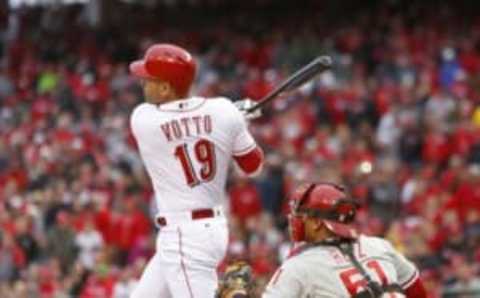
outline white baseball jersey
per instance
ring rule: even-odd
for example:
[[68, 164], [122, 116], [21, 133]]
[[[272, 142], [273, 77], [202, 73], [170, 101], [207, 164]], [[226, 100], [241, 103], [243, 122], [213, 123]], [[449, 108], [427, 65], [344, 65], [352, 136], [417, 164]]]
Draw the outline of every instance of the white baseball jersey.
[[[343, 255], [338, 247], [332, 246], [318, 246], [309, 248], [287, 260], [276, 272], [269, 283], [262, 298], [286, 298], [297, 297], [302, 298], [350, 297], [362, 291], [367, 282], [353, 265], [347, 256]], [[362, 235], [354, 245], [355, 255], [371, 278], [383, 285], [397, 283], [404, 289], [409, 287], [418, 277], [418, 272], [415, 266], [402, 255], [394, 249], [390, 243], [384, 239]], [[406, 297], [399, 293], [388, 293], [383, 296], [390, 298]]]
[[255, 148], [256, 144], [248, 130], [246, 121], [240, 111], [226, 98], [211, 98], [193, 97], [189, 99], [174, 101], [159, 105], [144, 103], [138, 105], [133, 111], [130, 121], [132, 131], [138, 144], [140, 153], [152, 182], [159, 212], [173, 212], [215, 207], [222, 204], [226, 196], [225, 189], [226, 180], [230, 161], [233, 155], [242, 155]]

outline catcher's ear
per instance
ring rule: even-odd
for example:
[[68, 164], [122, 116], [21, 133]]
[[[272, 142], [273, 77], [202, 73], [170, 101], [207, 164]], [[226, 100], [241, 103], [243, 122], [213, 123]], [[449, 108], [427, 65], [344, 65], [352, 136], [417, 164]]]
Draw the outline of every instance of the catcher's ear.
[[315, 218], [314, 221], [315, 226], [313, 227], [315, 227], [315, 231], [320, 231], [324, 226], [325, 228], [325, 225], [321, 219], [317, 218]]

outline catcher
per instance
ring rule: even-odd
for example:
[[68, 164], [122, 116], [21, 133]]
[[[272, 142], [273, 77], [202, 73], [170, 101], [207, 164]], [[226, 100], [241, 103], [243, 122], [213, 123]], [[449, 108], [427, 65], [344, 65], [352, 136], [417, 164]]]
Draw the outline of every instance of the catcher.
[[[291, 256], [275, 273], [269, 283], [262, 298], [338, 297], [372, 298], [376, 297], [401, 298], [425, 298], [426, 294], [415, 265], [394, 249], [389, 242], [381, 238], [358, 235], [350, 224], [354, 219], [358, 207], [356, 202], [348, 198], [343, 188], [330, 183], [319, 183], [300, 187], [294, 195], [289, 220], [291, 239], [299, 245]], [[228, 298], [240, 298], [251, 297], [251, 275], [246, 264], [233, 264], [227, 271], [217, 291], [217, 297]]]

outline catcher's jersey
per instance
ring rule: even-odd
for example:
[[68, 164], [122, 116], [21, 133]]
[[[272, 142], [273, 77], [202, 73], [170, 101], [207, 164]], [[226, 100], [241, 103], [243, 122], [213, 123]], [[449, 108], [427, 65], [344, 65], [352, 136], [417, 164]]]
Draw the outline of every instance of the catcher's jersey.
[[226, 196], [225, 187], [229, 164], [233, 155], [243, 155], [257, 146], [248, 130], [246, 121], [241, 113], [227, 98], [211, 98], [193, 97], [186, 100], [173, 101], [160, 105], [145, 103], [139, 104], [134, 110], [130, 119], [130, 123], [133, 134], [138, 144], [139, 151], [152, 182], [154, 190], [159, 213], [185, 211], [206, 208], [212, 208], [221, 204]]
[[[305, 298], [350, 297], [362, 291], [366, 283], [359, 271], [353, 266], [348, 257], [343, 255], [337, 246], [316, 246], [305, 250], [297, 255], [290, 258], [279, 268], [270, 281], [262, 298], [289, 298], [294, 297]], [[395, 283], [399, 284], [404, 289], [409, 287], [418, 277], [418, 272], [415, 266], [402, 255], [393, 248], [389, 242], [381, 238], [369, 237], [362, 235], [354, 245], [355, 254], [363, 267], [372, 279], [384, 285]], [[400, 298], [405, 296], [398, 293], [390, 293], [383, 296], [390, 298]]]

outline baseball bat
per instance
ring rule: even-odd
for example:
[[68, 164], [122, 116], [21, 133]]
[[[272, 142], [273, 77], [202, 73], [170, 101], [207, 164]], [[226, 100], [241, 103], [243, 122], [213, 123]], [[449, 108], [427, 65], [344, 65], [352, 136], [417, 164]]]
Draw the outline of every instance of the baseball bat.
[[259, 102], [255, 105], [246, 110], [247, 113], [250, 113], [264, 106], [270, 102], [283, 92], [292, 91], [296, 89], [302, 85], [310, 80], [318, 74], [322, 72], [331, 68], [332, 64], [332, 57], [325, 55], [318, 57], [311, 62], [300, 69], [286, 79], [273, 90], [259, 100]]

